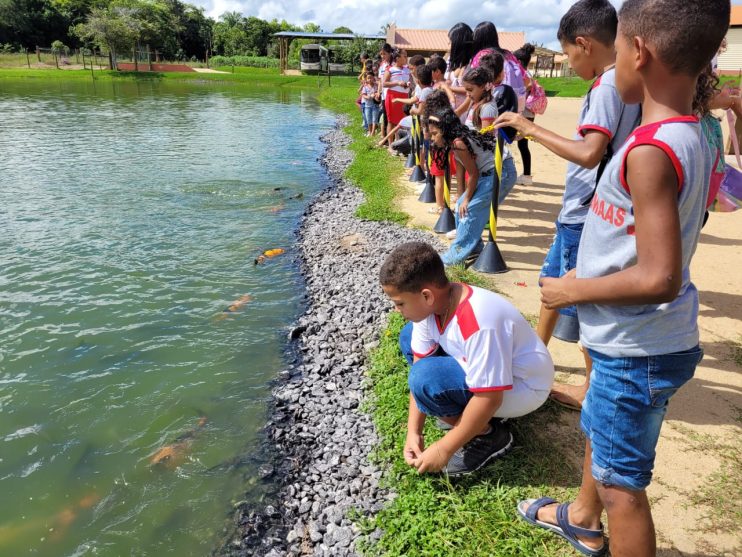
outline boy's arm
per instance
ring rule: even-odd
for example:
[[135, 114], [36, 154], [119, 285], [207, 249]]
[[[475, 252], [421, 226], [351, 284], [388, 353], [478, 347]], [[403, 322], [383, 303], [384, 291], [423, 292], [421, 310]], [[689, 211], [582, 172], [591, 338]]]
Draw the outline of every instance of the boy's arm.
[[405, 460], [408, 465], [413, 466], [416, 461], [424, 451], [424, 443], [423, 430], [426, 417], [418, 408], [411, 393], [409, 396], [409, 405], [406, 442], [403, 453]]
[[596, 130], [586, 130], [583, 138], [577, 140], [565, 138], [530, 121], [521, 115], [513, 112], [504, 112], [495, 121], [495, 128], [513, 127], [523, 136], [538, 142], [558, 156], [585, 168], [594, 168], [599, 164], [607, 148], [610, 138], [603, 132]]
[[425, 101], [420, 101], [422, 102], [418, 102], [416, 106], [413, 106], [410, 110], [410, 114], [416, 115], [420, 115], [423, 114], [424, 109], [425, 105]]
[[635, 230], [637, 253], [637, 263], [631, 267], [606, 276], [586, 279], [576, 279], [573, 272], [560, 279], [542, 279], [542, 302], [550, 309], [585, 303], [617, 305], [632, 305], [665, 303], [676, 299], [681, 283], [682, 253], [677, 199], [679, 190], [679, 177], [667, 155], [656, 146], [640, 145], [630, 151], [626, 159], [626, 178], [631, 194], [635, 218]]
[[473, 392], [473, 396], [467, 404], [458, 424], [441, 439], [430, 446], [415, 460], [414, 465], [420, 473], [440, 471], [447, 463], [456, 451], [482, 431], [502, 403], [503, 391]]

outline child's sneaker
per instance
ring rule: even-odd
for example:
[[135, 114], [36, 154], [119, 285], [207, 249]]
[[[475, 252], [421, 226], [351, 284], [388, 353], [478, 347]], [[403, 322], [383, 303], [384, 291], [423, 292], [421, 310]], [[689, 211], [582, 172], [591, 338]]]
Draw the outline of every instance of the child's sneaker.
[[456, 229], [453, 229], [445, 234], [445, 237], [452, 240], [456, 238]]
[[450, 477], [462, 476], [475, 472], [494, 459], [505, 455], [512, 448], [513, 437], [505, 423], [501, 420], [493, 418], [489, 423], [491, 427], [491, 432], [475, 437], [461, 448], [455, 452], [443, 470]]
[[516, 180], [516, 184], [527, 186], [533, 185], [533, 181], [532, 176], [528, 175], [520, 175]]

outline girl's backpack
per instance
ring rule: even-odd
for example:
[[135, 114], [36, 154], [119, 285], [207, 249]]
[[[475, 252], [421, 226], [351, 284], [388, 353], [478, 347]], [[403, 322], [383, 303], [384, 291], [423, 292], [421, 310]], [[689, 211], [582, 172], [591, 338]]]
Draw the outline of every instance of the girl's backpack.
[[536, 80], [535, 78], [531, 78], [531, 83], [530, 90], [526, 98], [525, 107], [535, 115], [542, 115], [546, 109], [548, 101], [544, 90]]

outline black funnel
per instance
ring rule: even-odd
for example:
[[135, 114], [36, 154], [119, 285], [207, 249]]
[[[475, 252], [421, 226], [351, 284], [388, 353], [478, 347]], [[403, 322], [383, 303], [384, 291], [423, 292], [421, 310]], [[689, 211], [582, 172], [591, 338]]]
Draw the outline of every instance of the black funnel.
[[443, 211], [440, 214], [439, 218], [434, 227], [434, 232], [441, 234], [443, 234], [455, 229], [455, 217], [452, 211], [449, 207], [444, 207]]
[[507, 266], [495, 241], [488, 241], [485, 245], [481, 253], [473, 265], [472, 268], [480, 272], [491, 274], [503, 273], [508, 271]]

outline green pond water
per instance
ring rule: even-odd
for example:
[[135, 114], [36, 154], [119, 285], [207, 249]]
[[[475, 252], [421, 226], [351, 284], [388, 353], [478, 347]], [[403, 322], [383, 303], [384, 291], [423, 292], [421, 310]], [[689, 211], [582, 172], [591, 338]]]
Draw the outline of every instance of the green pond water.
[[[221, 538], [235, 500], [260, 497], [262, 490], [255, 464], [232, 465], [254, 449], [258, 430], [265, 422], [269, 383], [285, 363], [286, 329], [301, 309], [302, 281], [293, 257], [296, 225], [309, 197], [326, 183], [317, 159], [324, 148], [317, 138], [332, 126], [333, 115], [319, 107], [313, 93], [215, 84], [93, 83], [0, 80], [0, 453], [0, 556], [41, 556], [208, 555]], [[288, 252], [257, 267], [253, 262], [258, 252], [281, 247]], [[150, 464], [161, 448], [170, 446], [173, 457], [163, 465]], [[247, 294], [251, 299], [231, 313], [222, 311]]]

